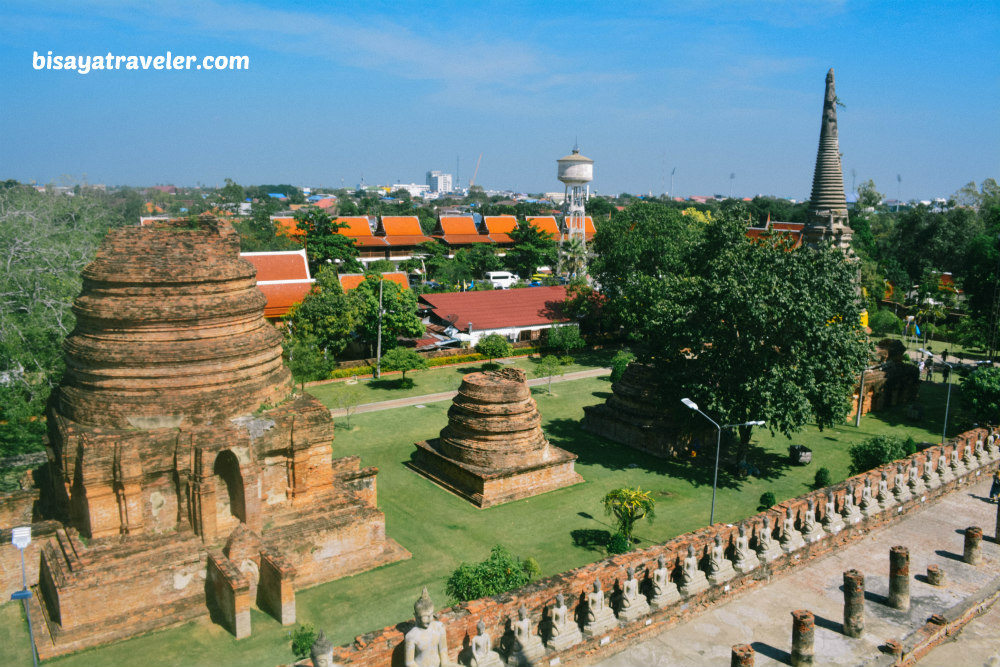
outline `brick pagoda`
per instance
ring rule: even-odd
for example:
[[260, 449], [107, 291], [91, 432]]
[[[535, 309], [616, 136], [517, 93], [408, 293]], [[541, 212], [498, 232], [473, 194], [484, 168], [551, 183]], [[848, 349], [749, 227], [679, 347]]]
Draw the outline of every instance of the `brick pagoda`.
[[48, 409], [50, 456], [59, 477], [49, 492], [61, 510], [65, 527], [43, 548], [39, 588], [46, 635], [37, 640], [44, 658], [202, 616], [207, 612], [239, 638], [248, 635], [252, 603], [286, 624], [295, 623], [294, 590], [369, 569], [410, 555], [385, 535], [384, 516], [376, 507], [376, 468], [360, 468], [358, 456], [331, 460], [334, 426], [328, 410], [310, 395], [293, 395], [289, 372], [282, 362], [280, 333], [264, 319], [265, 296], [255, 287], [255, 268], [239, 256], [239, 237], [229, 224], [207, 217], [112, 230], [83, 275], [83, 291], [73, 305], [78, 324], [65, 343], [67, 371]]
[[521, 369], [509, 368], [497, 371], [474, 373], [465, 376], [448, 414], [449, 422], [437, 439], [417, 443], [410, 466], [442, 486], [480, 507], [487, 507], [532, 496], [584, 481], [574, 470], [576, 455], [549, 444], [541, 429], [541, 417]]

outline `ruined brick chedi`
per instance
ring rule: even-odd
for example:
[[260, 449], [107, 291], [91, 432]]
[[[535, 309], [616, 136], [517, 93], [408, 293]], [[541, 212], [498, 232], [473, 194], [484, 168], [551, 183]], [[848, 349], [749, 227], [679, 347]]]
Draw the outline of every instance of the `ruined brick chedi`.
[[43, 550], [40, 583], [52, 654], [119, 638], [212, 611], [214, 617], [239, 637], [249, 633], [249, 607], [253, 602], [285, 623], [294, 622], [294, 590], [407, 557], [407, 552], [385, 535], [383, 514], [375, 508], [377, 469], [362, 469], [356, 456], [330, 461], [334, 427], [328, 410], [309, 395], [295, 395], [281, 356], [281, 335], [262, 317], [266, 298], [255, 286], [255, 268], [239, 257], [239, 237], [229, 224], [205, 217], [195, 221], [177, 220], [111, 231], [83, 276], [83, 290], [73, 307], [78, 324], [65, 343], [67, 371], [49, 410], [50, 448], [58, 476], [51, 490], [66, 526]]
[[580, 482], [582, 478], [574, 470], [576, 455], [549, 444], [541, 428], [541, 417], [521, 369], [507, 368], [502, 370], [469, 374], [465, 376], [448, 414], [449, 422], [437, 439], [418, 443], [410, 465], [417, 471], [480, 507], [486, 507], [534, 495]]

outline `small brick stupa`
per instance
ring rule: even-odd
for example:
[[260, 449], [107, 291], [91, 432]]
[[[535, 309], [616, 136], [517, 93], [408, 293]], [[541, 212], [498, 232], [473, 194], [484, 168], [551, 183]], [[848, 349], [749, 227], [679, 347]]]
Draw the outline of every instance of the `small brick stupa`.
[[334, 426], [328, 410], [310, 395], [293, 395], [289, 372], [282, 362], [280, 333], [262, 317], [266, 298], [255, 286], [255, 267], [239, 258], [239, 237], [229, 224], [205, 217], [112, 230], [83, 274], [83, 291], [72, 306], [78, 322], [65, 344], [67, 371], [48, 409], [50, 456], [57, 473], [49, 493], [65, 525], [42, 549], [38, 610], [45, 622], [35, 625], [41, 655], [49, 657], [184, 621], [207, 613], [240, 638], [249, 634], [252, 603], [286, 624], [295, 623], [295, 590], [382, 565], [410, 555], [385, 535], [384, 516], [376, 507], [375, 468], [361, 468], [356, 455], [331, 461]]
[[656, 381], [656, 370], [650, 365], [634, 362], [628, 365], [620, 380], [612, 385], [612, 394], [605, 403], [584, 407], [583, 429], [624, 445], [664, 458], [682, 454], [691, 447], [693, 433], [680, 431], [671, 417], [673, 412], [664, 409]]
[[414, 469], [444, 487], [480, 507], [488, 507], [535, 495], [584, 481], [574, 470], [576, 455], [549, 444], [541, 429], [541, 417], [521, 370], [509, 368], [503, 370], [468, 374], [464, 378], [448, 414], [449, 422], [437, 439], [418, 443], [410, 464]]

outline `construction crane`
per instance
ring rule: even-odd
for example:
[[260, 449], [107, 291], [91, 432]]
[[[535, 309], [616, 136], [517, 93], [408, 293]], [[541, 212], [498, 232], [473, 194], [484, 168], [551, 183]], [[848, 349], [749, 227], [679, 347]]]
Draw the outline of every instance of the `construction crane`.
[[470, 181], [469, 189], [471, 190], [475, 183], [476, 178], [478, 174], [478, 170], [482, 159], [483, 153], [481, 152], [477, 161], [473, 176]]

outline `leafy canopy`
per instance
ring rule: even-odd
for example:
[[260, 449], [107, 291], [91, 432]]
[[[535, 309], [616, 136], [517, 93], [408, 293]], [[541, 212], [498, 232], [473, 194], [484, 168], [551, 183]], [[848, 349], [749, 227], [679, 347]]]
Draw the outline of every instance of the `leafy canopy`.
[[514, 242], [514, 246], [506, 251], [505, 260], [507, 267], [523, 279], [529, 279], [540, 266], [555, 266], [559, 255], [558, 246], [556, 242], [549, 233], [543, 231], [530, 224], [527, 220], [521, 220], [516, 228], [512, 230], [509, 235]]
[[336, 232], [347, 225], [331, 219], [328, 213], [321, 209], [312, 208], [310, 209], [301, 209], [295, 213], [297, 227], [305, 233], [306, 250], [311, 271], [315, 276], [321, 267], [327, 264], [338, 265], [341, 272], [360, 272], [362, 267], [358, 259], [359, 251], [355, 246], [354, 239]]
[[1000, 368], [994, 367], [981, 367], [962, 380], [961, 390], [964, 405], [972, 414], [977, 422], [984, 424], [995, 424], [1000, 422]]
[[[860, 307], [855, 291], [855, 269], [834, 249], [791, 248], [778, 237], [752, 241], [746, 237], [746, 214], [734, 206], [710, 224], [686, 222], [671, 209], [639, 204], [616, 215], [598, 231], [594, 244], [603, 255], [594, 270], [618, 317], [639, 344], [635, 348], [643, 362], [653, 362], [664, 380], [660, 389], [666, 405], [677, 405], [680, 419], [701, 418], [679, 408], [681, 398], [690, 397], [721, 424], [765, 420], [769, 428], [787, 435], [814, 421], [822, 428], [842, 422], [848, 413], [852, 388], [869, 358], [871, 348], [859, 323]], [[744, 458], [751, 434], [751, 427], [740, 427], [738, 459]]]
[[339, 355], [350, 342], [354, 319], [350, 301], [343, 291], [334, 268], [329, 266], [323, 266], [317, 275], [315, 285], [302, 301], [294, 306], [287, 316], [293, 338], [312, 337], [319, 348], [331, 356]]
[[[424, 333], [424, 327], [417, 313], [417, 297], [413, 292], [392, 281], [382, 280], [382, 343], [383, 349], [395, 347], [397, 337], [416, 337]], [[355, 335], [373, 351], [377, 341], [379, 324], [379, 276], [369, 274], [362, 283], [348, 293], [348, 298], [355, 316]]]
[[649, 491], [644, 491], [639, 487], [634, 488], [623, 487], [608, 492], [602, 501], [606, 513], [616, 519], [618, 531], [631, 543], [634, 525], [640, 520], [644, 518], [651, 522], [654, 517], [655, 500]]
[[494, 358], [502, 358], [510, 356], [513, 352], [513, 348], [507, 339], [503, 336], [497, 333], [493, 333], [481, 338], [475, 347], [476, 352], [489, 358], [491, 364]]

